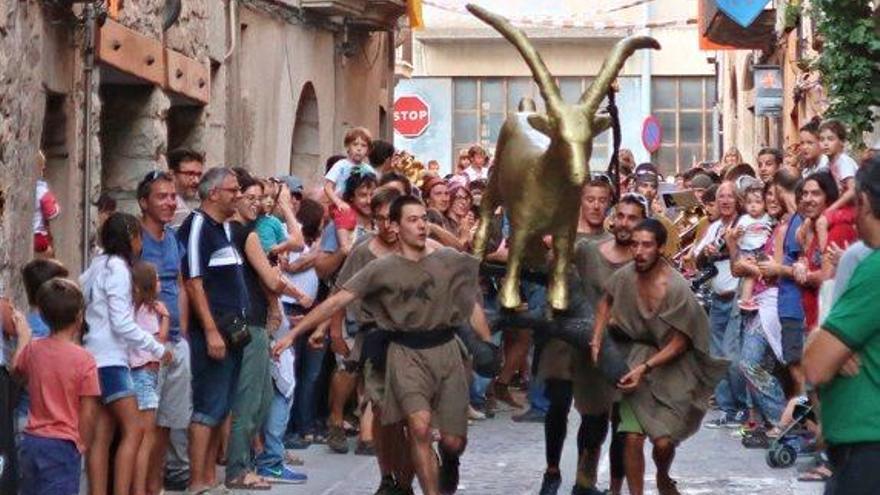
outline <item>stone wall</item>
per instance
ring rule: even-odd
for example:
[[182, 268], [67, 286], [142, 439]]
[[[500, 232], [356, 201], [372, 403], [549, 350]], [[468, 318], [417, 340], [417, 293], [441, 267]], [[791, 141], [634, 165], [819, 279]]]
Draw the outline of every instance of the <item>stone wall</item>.
[[39, 0], [0, 1], [0, 190], [4, 206], [0, 215], [0, 285], [5, 293], [14, 297], [19, 303], [23, 303], [23, 292], [18, 271], [32, 256], [32, 221], [34, 209], [34, 191], [36, 176], [34, 161], [38, 148], [45, 104], [45, 99], [41, 85], [41, 35], [43, 28], [43, 13]]

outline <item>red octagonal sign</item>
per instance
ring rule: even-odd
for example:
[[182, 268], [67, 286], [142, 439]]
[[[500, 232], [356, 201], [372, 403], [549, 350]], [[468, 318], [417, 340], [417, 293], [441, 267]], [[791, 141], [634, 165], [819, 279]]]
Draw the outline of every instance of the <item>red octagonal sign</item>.
[[414, 138], [423, 134], [430, 124], [430, 109], [427, 103], [419, 95], [407, 95], [399, 97], [395, 100], [393, 112], [393, 124], [395, 131], [405, 138]]

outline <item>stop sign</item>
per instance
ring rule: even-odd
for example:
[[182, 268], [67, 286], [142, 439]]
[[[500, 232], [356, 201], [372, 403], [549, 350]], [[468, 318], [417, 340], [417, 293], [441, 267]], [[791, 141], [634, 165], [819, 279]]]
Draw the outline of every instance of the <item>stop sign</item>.
[[427, 103], [418, 95], [407, 95], [397, 98], [394, 103], [393, 114], [393, 124], [395, 131], [405, 138], [414, 138], [423, 134], [430, 124], [430, 109]]

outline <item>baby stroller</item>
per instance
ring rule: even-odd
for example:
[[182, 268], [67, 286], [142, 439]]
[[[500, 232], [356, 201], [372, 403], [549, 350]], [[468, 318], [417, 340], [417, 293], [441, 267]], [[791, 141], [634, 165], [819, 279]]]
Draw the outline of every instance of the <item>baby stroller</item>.
[[807, 397], [803, 397], [797, 403], [792, 414], [793, 421], [781, 431], [778, 437], [771, 441], [766, 456], [766, 462], [772, 468], [788, 468], [795, 464], [799, 452], [803, 452], [803, 446], [809, 442], [805, 433], [807, 421], [817, 421], [812, 405]]

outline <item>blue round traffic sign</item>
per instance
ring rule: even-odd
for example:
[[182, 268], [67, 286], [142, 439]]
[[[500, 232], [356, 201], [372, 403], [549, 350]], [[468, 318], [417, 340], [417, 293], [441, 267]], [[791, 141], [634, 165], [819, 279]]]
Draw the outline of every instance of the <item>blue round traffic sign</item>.
[[654, 153], [660, 149], [662, 138], [662, 128], [659, 120], [655, 116], [651, 115], [644, 119], [641, 136], [643, 145], [649, 153]]

